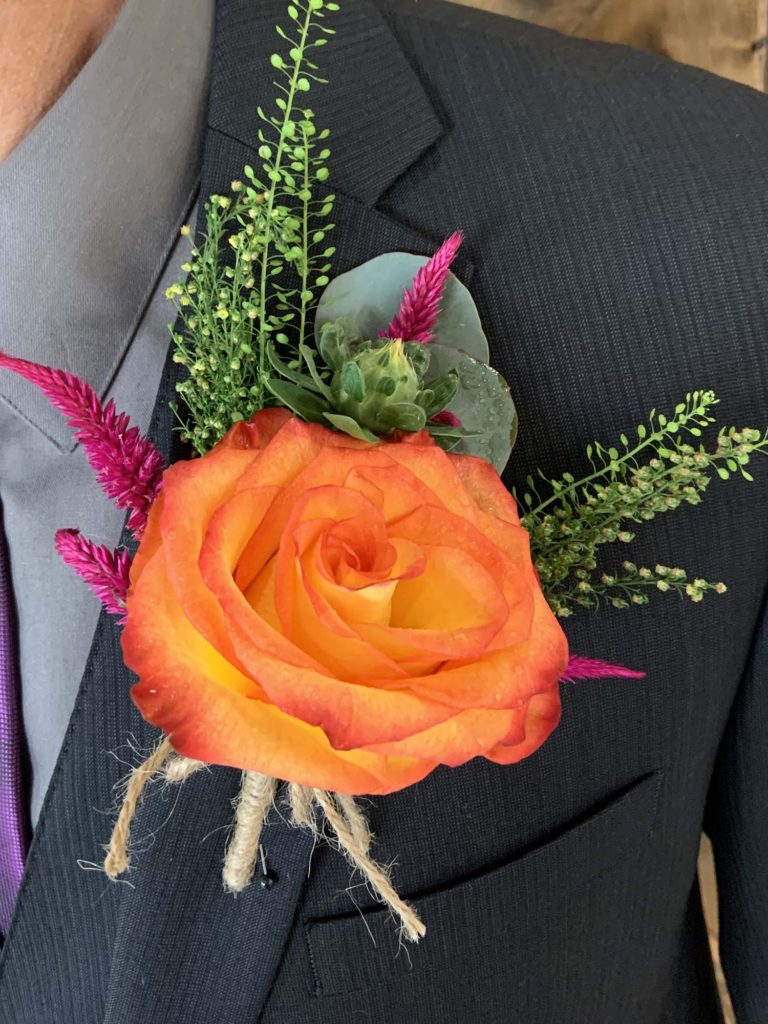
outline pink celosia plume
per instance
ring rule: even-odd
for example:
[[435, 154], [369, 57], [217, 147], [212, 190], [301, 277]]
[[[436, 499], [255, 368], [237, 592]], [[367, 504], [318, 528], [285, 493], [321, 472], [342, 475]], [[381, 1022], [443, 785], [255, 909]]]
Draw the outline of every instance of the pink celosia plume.
[[148, 512], [160, 487], [164, 464], [162, 454], [131, 424], [127, 414], [117, 412], [111, 399], [104, 406], [91, 386], [70, 374], [0, 352], [0, 366], [18, 374], [37, 386], [63, 415], [74, 432], [75, 439], [83, 448], [103, 490], [122, 509], [130, 510], [128, 525], [136, 536], [140, 536], [146, 524]]
[[450, 267], [463, 241], [463, 234], [457, 231], [445, 241], [426, 265], [419, 270], [413, 282], [411, 289], [406, 292], [398, 313], [385, 331], [380, 332], [380, 336], [424, 343], [433, 341], [433, 333], [439, 312], [440, 303]]
[[462, 427], [462, 422], [458, 416], [448, 410], [442, 410], [430, 419], [430, 423], [445, 425], [456, 427]]
[[645, 673], [633, 670], [620, 666], [585, 657], [572, 655], [562, 676], [562, 681], [573, 682], [579, 680], [615, 677], [640, 679], [645, 677]]
[[129, 575], [132, 557], [127, 549], [110, 550], [106, 545], [97, 545], [73, 529], [63, 529], [56, 532], [55, 543], [58, 552], [63, 559], [89, 586], [109, 612], [123, 618], [125, 613], [125, 603], [129, 586]]

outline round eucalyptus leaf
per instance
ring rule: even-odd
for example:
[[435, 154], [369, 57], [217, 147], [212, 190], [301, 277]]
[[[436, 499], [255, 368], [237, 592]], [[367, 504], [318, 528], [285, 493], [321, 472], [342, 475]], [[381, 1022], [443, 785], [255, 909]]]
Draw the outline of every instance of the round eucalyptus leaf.
[[508, 384], [500, 374], [488, 365], [460, 351], [433, 343], [430, 347], [432, 358], [426, 384], [428, 388], [430, 376], [439, 377], [455, 369], [459, 378], [459, 389], [446, 408], [458, 417], [468, 436], [458, 438], [435, 431], [435, 440], [448, 451], [479, 456], [491, 462], [500, 475], [504, 470], [517, 437], [518, 417]]
[[[394, 252], [381, 255], [331, 281], [325, 290], [318, 305], [315, 329], [318, 346], [322, 325], [345, 317], [354, 323], [361, 337], [375, 339], [380, 330], [385, 330], [398, 312], [406, 290], [410, 289], [418, 270], [429, 262], [428, 258], [408, 253]], [[489, 349], [476, 306], [469, 291], [453, 274], [448, 274], [435, 332], [436, 342], [443, 346], [461, 350], [483, 363], [489, 362]]]

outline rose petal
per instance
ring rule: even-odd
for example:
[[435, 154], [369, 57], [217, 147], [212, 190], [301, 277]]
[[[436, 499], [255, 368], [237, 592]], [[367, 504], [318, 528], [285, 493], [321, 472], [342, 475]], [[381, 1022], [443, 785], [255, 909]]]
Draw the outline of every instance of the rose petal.
[[445, 722], [395, 742], [368, 745], [365, 749], [376, 753], [429, 759], [436, 758], [443, 764], [453, 767], [461, 765], [493, 748], [511, 732], [526, 715], [526, 709], [517, 709], [510, 711], [490, 711], [479, 709], [472, 709], [459, 712]]
[[507, 742], [498, 744], [483, 756], [498, 764], [505, 765], [516, 763], [529, 756], [543, 744], [559, 723], [561, 714], [561, 704], [557, 687], [540, 694], [533, 698], [527, 708], [523, 737], [511, 743]]
[[122, 640], [126, 663], [141, 679], [132, 689], [132, 697], [147, 720], [165, 730], [179, 754], [207, 762], [263, 772], [295, 782], [350, 793], [388, 793], [419, 780], [434, 768], [434, 763], [413, 758], [389, 757], [364, 751], [335, 751], [322, 730], [284, 713], [263, 699], [258, 686], [226, 661], [186, 619], [168, 583], [161, 553], [149, 561], [132, 597], [129, 621]]

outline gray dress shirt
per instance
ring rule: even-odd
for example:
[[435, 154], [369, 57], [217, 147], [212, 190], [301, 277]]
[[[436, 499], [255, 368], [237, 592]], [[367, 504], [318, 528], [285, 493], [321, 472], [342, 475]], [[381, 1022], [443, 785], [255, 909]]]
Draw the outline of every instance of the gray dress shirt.
[[[178, 231], [190, 214], [197, 189], [213, 18], [213, 0], [127, 0], [109, 34], [65, 94], [0, 167], [0, 346], [11, 354], [69, 370], [83, 378], [145, 429], [155, 400], [173, 312], [163, 291], [178, 276], [190, 244]], [[52, 540], [58, 527], [76, 527], [95, 541], [116, 545], [124, 517], [100, 492], [82, 451], [74, 447], [66, 423], [31, 385], [3, 371], [0, 378], [0, 485], [19, 620], [23, 718], [32, 769], [31, 812], [35, 822], [61, 746], [90, 647], [99, 609], [98, 601], [56, 555]]]

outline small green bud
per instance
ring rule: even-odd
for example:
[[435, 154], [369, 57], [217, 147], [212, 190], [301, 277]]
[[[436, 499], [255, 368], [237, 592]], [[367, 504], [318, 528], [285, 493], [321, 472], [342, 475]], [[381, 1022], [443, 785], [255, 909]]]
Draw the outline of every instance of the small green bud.
[[425, 411], [416, 403], [420, 390], [420, 382], [401, 341], [384, 339], [373, 342], [350, 341], [345, 334], [343, 323], [325, 325], [321, 333], [321, 353], [329, 366], [335, 369], [331, 390], [337, 410], [353, 419], [361, 426], [377, 434], [386, 436], [396, 429], [411, 431], [422, 429], [426, 422]]

